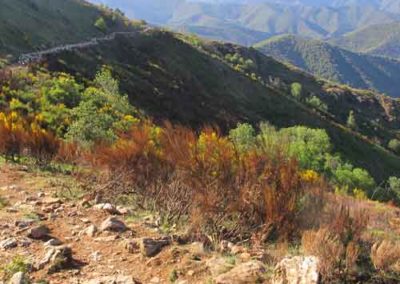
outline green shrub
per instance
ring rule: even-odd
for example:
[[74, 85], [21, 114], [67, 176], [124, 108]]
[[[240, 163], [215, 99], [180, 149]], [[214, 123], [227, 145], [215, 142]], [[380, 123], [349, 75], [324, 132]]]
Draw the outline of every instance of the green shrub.
[[344, 186], [348, 186], [351, 190], [357, 189], [361, 189], [367, 192], [372, 193], [372, 191], [376, 185], [374, 180], [366, 170], [358, 168], [354, 168], [354, 166], [350, 164], [346, 163], [347, 164], [339, 165], [333, 172], [334, 179], [339, 185]]
[[302, 85], [299, 83], [296, 82], [291, 84], [291, 95], [297, 99], [300, 100], [302, 96]]
[[314, 96], [307, 98], [306, 103], [314, 108], [324, 112], [327, 112], [328, 110], [328, 108], [326, 104], [321, 101], [318, 97]]
[[347, 121], [347, 126], [352, 129], [355, 130], [357, 129], [357, 124], [354, 112], [353, 110], [349, 112], [349, 115]]
[[[12, 260], [12, 261], [2, 267], [1, 267], [0, 271], [3, 276], [3, 278], [7, 280], [11, 278], [14, 274], [18, 272], [22, 272], [25, 274], [29, 272], [30, 270], [30, 266], [31, 266], [27, 260], [24, 257], [20, 256], [15, 256]], [[23, 282], [27, 284], [29, 282]]]
[[111, 142], [115, 140], [117, 132], [127, 131], [136, 120], [133, 116], [135, 113], [134, 109], [130, 104], [127, 98], [119, 93], [119, 82], [112, 77], [110, 70], [103, 68], [96, 76], [94, 82], [95, 86], [86, 89], [78, 106], [72, 110], [72, 115], [73, 121], [67, 134], [68, 139], [88, 146], [96, 141]]
[[288, 128], [280, 130], [283, 137], [288, 137], [289, 141], [289, 154], [297, 159], [298, 159], [301, 168], [308, 169], [312, 169], [319, 172], [323, 172], [325, 161], [325, 157], [327, 153], [330, 153], [332, 146], [328, 135], [325, 130], [319, 129], [312, 129], [302, 126], [297, 126], [295, 127]]
[[397, 139], [393, 139], [389, 141], [388, 148], [394, 152], [394, 153], [399, 154], [400, 154], [400, 141]]
[[94, 26], [98, 29], [103, 32], [106, 32], [107, 30], [107, 25], [103, 17], [99, 17], [94, 24]]
[[229, 138], [233, 143], [238, 151], [241, 152], [247, 151], [256, 146], [256, 133], [253, 127], [249, 124], [245, 123], [246, 124], [238, 124], [236, 128], [231, 130], [229, 133]]

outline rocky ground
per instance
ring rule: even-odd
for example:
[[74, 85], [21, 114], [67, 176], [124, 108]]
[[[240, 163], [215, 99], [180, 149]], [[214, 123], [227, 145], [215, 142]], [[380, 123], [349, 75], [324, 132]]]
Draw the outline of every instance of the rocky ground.
[[[242, 245], [234, 244], [224, 241], [220, 243], [218, 251], [209, 251], [202, 243], [190, 241], [181, 233], [162, 229], [156, 217], [148, 213], [137, 212], [128, 206], [116, 206], [71, 186], [74, 182], [72, 177], [59, 174], [30, 170], [23, 166], [7, 165], [2, 164], [0, 168], [0, 278], [8, 278], [6, 283], [86, 283], [91, 284], [110, 283], [215, 283], [219, 284], [240, 283], [318, 283], [318, 258], [302, 256], [287, 257], [288, 248], [270, 250], [258, 249], [249, 249]], [[22, 265], [27, 273], [16, 273], [19, 269]], [[31, 282], [24, 282], [25, 277]]]
[[226, 242], [222, 242], [220, 252], [209, 252], [202, 243], [186, 241], [183, 235], [166, 234], [159, 228], [156, 218], [150, 215], [136, 214], [128, 207], [119, 207], [73, 192], [65, 186], [71, 177], [49, 173], [28, 171], [25, 167], [2, 165], [0, 172], [0, 193], [2, 208], [0, 212], [0, 266], [6, 274], [5, 267], [16, 266], [21, 262], [27, 266], [28, 272], [24, 275], [11, 270], [13, 278], [6, 283], [24, 283], [23, 276], [34, 283], [157, 283], [262, 283], [268, 274], [266, 266], [261, 252], [249, 251], [244, 247]]

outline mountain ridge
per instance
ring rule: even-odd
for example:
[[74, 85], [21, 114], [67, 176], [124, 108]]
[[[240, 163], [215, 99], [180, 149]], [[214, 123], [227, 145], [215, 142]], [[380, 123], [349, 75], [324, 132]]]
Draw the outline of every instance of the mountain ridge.
[[385, 58], [364, 54], [351, 52], [324, 42], [292, 35], [284, 35], [270, 38], [253, 46], [265, 54], [287, 62], [288, 62], [317, 76], [344, 84], [347, 84], [357, 88], [370, 89], [387, 94], [393, 97], [399, 97], [400, 81], [400, 61], [393, 59]]
[[365, 53], [373, 55], [391, 57], [391, 58], [400, 59], [400, 22], [394, 22], [380, 25], [372, 25], [363, 29], [352, 32], [335, 39], [330, 40], [330, 43], [334, 44], [353, 51]]

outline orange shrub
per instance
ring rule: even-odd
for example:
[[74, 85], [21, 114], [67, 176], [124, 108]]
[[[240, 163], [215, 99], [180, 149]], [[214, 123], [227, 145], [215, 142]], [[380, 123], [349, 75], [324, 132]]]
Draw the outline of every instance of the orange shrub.
[[43, 165], [51, 161], [55, 156], [57, 154], [60, 143], [59, 139], [57, 138], [51, 133], [43, 129], [34, 123], [29, 124], [26, 119], [22, 117], [16, 112], [12, 112], [8, 114], [0, 113], [0, 154], [4, 155], [7, 161], [17, 161], [22, 154], [27, 154], [34, 158], [39, 164]]
[[[101, 145], [94, 147], [87, 158], [93, 167], [97, 186], [95, 190], [103, 190], [105, 195], [112, 197], [122, 193], [134, 195], [140, 206], [158, 210], [164, 215], [168, 222], [175, 222], [184, 216], [189, 217], [195, 231], [225, 239], [233, 238], [240, 239], [247, 238], [257, 231], [261, 231], [268, 238], [273, 235], [286, 239], [297, 233], [299, 215], [307, 204], [300, 200], [307, 194], [312, 194], [315, 180], [311, 182], [303, 180], [296, 161], [275, 155], [272, 160], [264, 151], [249, 150], [245, 153], [237, 153], [233, 144], [217, 130], [212, 128], [205, 128], [198, 134], [187, 128], [166, 123], [164, 128], [160, 129], [149, 123], [141, 123], [135, 125], [112, 145]], [[93, 184], [93, 176], [89, 181]]]
[[25, 129], [26, 125], [25, 121], [15, 112], [12, 112], [8, 114], [0, 113], [0, 154], [4, 155], [7, 161], [14, 161], [19, 160], [23, 150], [27, 136]]
[[41, 165], [45, 165], [52, 161], [57, 154], [61, 143], [58, 138], [51, 133], [41, 128], [36, 124], [32, 123], [27, 133], [25, 142], [26, 146], [29, 151], [29, 155], [35, 159], [37, 163]]

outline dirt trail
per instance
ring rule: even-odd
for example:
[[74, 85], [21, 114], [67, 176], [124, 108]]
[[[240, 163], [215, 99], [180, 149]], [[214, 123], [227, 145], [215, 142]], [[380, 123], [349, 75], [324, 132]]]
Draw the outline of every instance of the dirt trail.
[[[187, 281], [181, 283], [204, 283], [209, 275], [205, 266], [206, 261], [211, 255], [206, 256], [199, 259], [193, 257], [192, 250], [192, 244], [184, 245], [171, 244], [163, 248], [160, 253], [152, 257], [146, 257], [139, 251], [130, 252], [127, 248], [127, 244], [140, 237], [152, 238], [156, 239], [163, 236], [159, 229], [147, 218], [132, 218], [133, 214], [126, 216], [121, 215], [116, 217], [128, 226], [128, 230], [122, 233], [112, 232], [99, 232], [93, 237], [80, 234], [83, 230], [93, 224], [99, 228], [102, 222], [111, 216], [107, 211], [92, 208], [87, 208], [80, 205], [80, 200], [69, 201], [62, 198], [58, 201], [54, 199], [64, 188], [59, 185], [69, 181], [70, 177], [45, 173], [32, 173], [18, 167], [0, 166], [0, 197], [7, 200], [8, 204], [0, 211], [0, 243], [13, 237], [17, 242], [17, 246], [5, 249], [0, 248], [0, 268], [9, 263], [17, 256], [21, 256], [32, 264], [42, 260], [46, 253], [45, 240], [33, 240], [27, 237], [28, 230], [40, 224], [49, 227], [51, 237], [60, 240], [62, 244], [71, 247], [76, 266], [49, 275], [46, 267], [30, 273], [31, 280], [45, 279], [51, 283], [92, 283], [87, 281], [104, 277], [130, 277], [137, 282], [123, 282], [124, 283], [170, 283], [170, 278], [176, 272], [179, 279]], [[18, 224], [29, 219], [35, 220], [27, 227], [22, 229]]]

